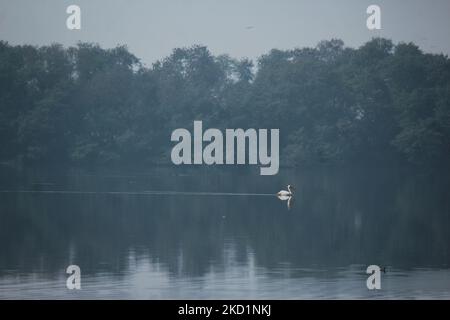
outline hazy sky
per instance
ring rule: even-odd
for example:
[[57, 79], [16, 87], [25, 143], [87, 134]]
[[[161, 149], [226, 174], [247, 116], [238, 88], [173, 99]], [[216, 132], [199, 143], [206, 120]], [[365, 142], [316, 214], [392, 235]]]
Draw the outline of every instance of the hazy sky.
[[[148, 64], [168, 55], [173, 48], [198, 44], [206, 45], [215, 54], [227, 53], [234, 57], [244, 57], [255, 58], [273, 48], [284, 49], [316, 45], [319, 40], [340, 38], [349, 46], [358, 46], [375, 36], [387, 37], [396, 41], [412, 41], [428, 52], [450, 54], [450, 0], [338, 0], [146, 0], [0, 0], [0, 40], [5, 40], [13, 44], [26, 44], [41, 45], [56, 42], [70, 46], [78, 41], [98, 42], [102, 47], [113, 47], [119, 44], [126, 44], [132, 52]], [[382, 11], [382, 30], [370, 31], [366, 28], [366, 8], [371, 4], [378, 4]], [[72, 4], [81, 6], [82, 29], [70, 31], [66, 27], [66, 7]]]

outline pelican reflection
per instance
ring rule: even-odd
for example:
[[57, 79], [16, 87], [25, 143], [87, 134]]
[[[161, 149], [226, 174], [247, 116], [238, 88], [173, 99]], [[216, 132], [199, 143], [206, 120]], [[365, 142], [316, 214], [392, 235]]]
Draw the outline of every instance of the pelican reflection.
[[292, 207], [294, 203], [293, 196], [281, 195], [277, 195], [278, 199], [280, 199], [282, 201], [287, 201], [287, 207], [289, 211]]

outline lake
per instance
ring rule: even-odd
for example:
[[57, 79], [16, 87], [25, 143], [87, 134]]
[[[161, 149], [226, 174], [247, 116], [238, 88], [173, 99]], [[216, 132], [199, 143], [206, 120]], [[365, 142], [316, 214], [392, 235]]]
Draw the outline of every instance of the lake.
[[[261, 176], [255, 171], [233, 168], [224, 171], [209, 168], [101, 169], [16, 169], [0, 167], [0, 299], [317, 299], [450, 299], [450, 181], [448, 173], [425, 172], [409, 169], [317, 168], [298, 170], [282, 168], [277, 176]], [[386, 266], [386, 272], [381, 273], [381, 290], [368, 290], [366, 268], [370, 265]], [[81, 268], [81, 290], [66, 289], [66, 268], [73, 263]], [[296, 188], [289, 209], [286, 201], [279, 200], [274, 194], [289, 184]]]

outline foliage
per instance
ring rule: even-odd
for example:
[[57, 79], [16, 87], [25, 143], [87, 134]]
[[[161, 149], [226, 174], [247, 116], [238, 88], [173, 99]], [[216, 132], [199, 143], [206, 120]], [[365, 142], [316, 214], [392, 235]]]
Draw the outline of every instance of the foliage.
[[66, 49], [57, 44], [41, 47], [13, 46], [0, 41], [0, 161], [19, 159], [29, 162], [98, 163], [167, 163], [171, 147], [170, 132], [179, 127], [191, 128], [193, 120], [202, 120], [207, 127], [230, 128], [281, 128], [281, 164], [292, 165], [327, 163], [410, 162], [423, 165], [446, 164], [450, 159], [450, 62], [447, 56], [424, 53], [413, 43], [392, 44], [391, 40], [376, 38], [356, 49], [345, 47], [341, 40], [322, 41], [316, 47], [281, 51], [275, 49], [259, 58], [256, 65], [249, 59], [236, 60], [226, 55], [215, 56], [204, 46], [174, 49], [170, 56], [146, 67], [123, 46], [105, 50], [94, 44], [82, 43]]

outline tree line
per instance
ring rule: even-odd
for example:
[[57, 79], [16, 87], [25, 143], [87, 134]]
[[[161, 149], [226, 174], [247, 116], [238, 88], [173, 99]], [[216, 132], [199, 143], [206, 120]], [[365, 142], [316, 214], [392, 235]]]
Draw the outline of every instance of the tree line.
[[358, 48], [349, 48], [340, 40], [321, 41], [315, 48], [298, 48], [291, 50], [272, 50], [255, 61], [247, 59], [235, 59], [227, 55], [213, 55], [206, 47], [198, 45], [186, 48], [177, 48], [168, 56], [147, 67], [123, 45], [108, 50], [91, 43], [82, 43], [66, 48], [58, 44], [38, 47], [27, 45], [14, 46], [0, 40], [0, 162], [26, 163], [103, 164], [170, 164], [171, 132], [177, 128], [191, 128], [194, 120], [202, 120], [205, 126], [219, 128], [280, 128], [280, 160], [282, 165], [297, 166], [316, 164], [384, 163], [388, 164], [445, 165], [450, 161], [450, 62], [447, 55], [425, 53], [413, 43], [394, 44], [390, 39], [375, 38]]

